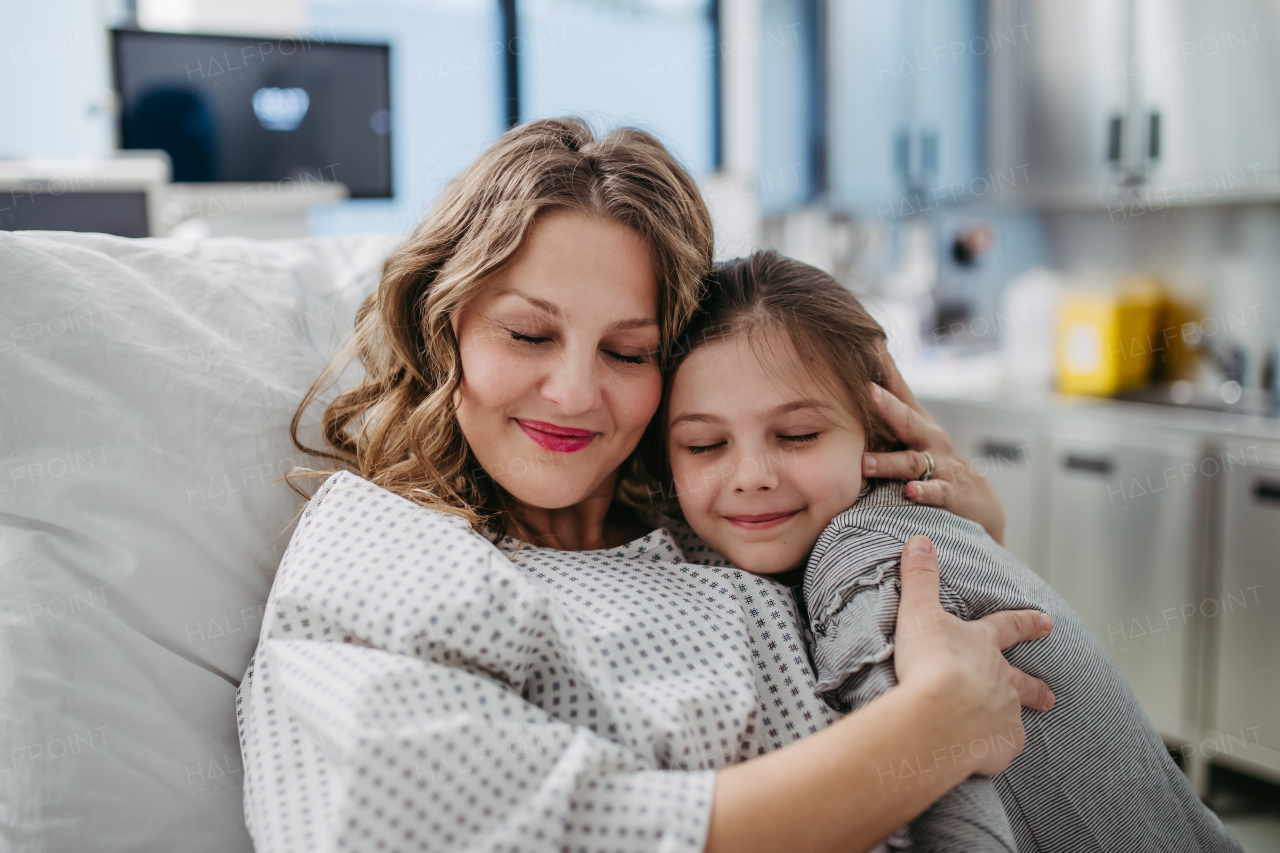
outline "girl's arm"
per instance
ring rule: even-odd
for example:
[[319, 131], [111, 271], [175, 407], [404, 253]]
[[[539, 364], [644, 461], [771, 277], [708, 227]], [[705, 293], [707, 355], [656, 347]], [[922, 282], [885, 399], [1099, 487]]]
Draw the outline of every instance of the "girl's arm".
[[[829, 728], [778, 751], [718, 772], [706, 853], [788, 850], [798, 853], [868, 850], [898, 827], [917, 816], [952, 787], [975, 772], [990, 775], [1001, 772], [1022, 748], [1024, 735], [1019, 705], [1047, 711], [1054, 699], [1047, 686], [1008, 665], [999, 650], [1048, 635], [1052, 621], [1038, 611], [1009, 611], [966, 623], [940, 608], [937, 555], [928, 539], [917, 536], [907, 543], [902, 560], [902, 596], [896, 631], [895, 669], [901, 685]], [[968, 748], [981, 740], [983, 749]]]
[[[865, 453], [863, 457], [863, 475], [869, 477], [907, 480], [906, 495], [912, 501], [949, 510], [955, 514], [980, 524], [997, 543], [1003, 544], [1005, 516], [995, 489], [987, 479], [977, 472], [948, 435], [916, 399], [901, 377], [889, 352], [882, 351], [881, 356], [886, 368], [886, 388], [871, 384], [873, 399], [889, 425], [909, 450], [884, 453]], [[925, 481], [918, 480], [927, 469], [927, 460], [921, 451], [926, 451], [933, 457], [935, 469], [932, 479]]]

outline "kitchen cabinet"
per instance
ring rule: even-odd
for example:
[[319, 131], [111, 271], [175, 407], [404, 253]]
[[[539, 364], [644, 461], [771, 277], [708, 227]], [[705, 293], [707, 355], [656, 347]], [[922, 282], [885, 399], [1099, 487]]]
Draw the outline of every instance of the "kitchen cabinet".
[[1128, 0], [1074, 0], [1068, 4], [1057, 0], [997, 0], [992, 7], [999, 29], [1012, 28], [1027, 35], [1025, 42], [992, 55], [992, 135], [993, 171], [1008, 175], [1025, 165], [1027, 180], [1010, 191], [1039, 198], [1076, 194], [1102, 194], [1113, 181], [1121, 154], [1119, 130], [1113, 146], [1112, 121], [1127, 112]]
[[1219, 455], [1221, 495], [1218, 509], [1220, 578], [1216, 589], [1196, 603], [1196, 615], [1212, 629], [1214, 653], [1209, 657], [1216, 687], [1211, 696], [1211, 749], [1218, 753], [1214, 760], [1252, 770], [1260, 769], [1280, 781], [1280, 675], [1276, 669], [1280, 654], [1277, 607], [1280, 602], [1280, 444], [1236, 441], [1224, 444]]
[[1221, 193], [1257, 191], [1262, 180], [1280, 171], [1280, 101], [1275, 94], [1275, 81], [1280, 78], [1280, 4], [1270, 0], [1134, 0], [1136, 27], [1133, 55], [1126, 73], [1135, 89], [1138, 114], [1129, 116], [1135, 136], [1144, 133], [1156, 144], [1139, 145], [1133, 165], [1147, 185], [1162, 192], [1165, 188], [1203, 198]]
[[939, 404], [930, 402], [931, 413], [951, 436], [959, 449], [970, 461], [972, 469], [989, 480], [997, 492], [1006, 515], [1004, 546], [1015, 557], [1042, 576], [1047, 577], [1046, 545], [1047, 491], [1040, 486], [1048, 480], [1050, 457], [1046, 419], [1037, 413], [1007, 410], [1002, 408]]
[[1051, 396], [1041, 399], [925, 399], [925, 407], [973, 459], [1009, 453], [1000, 443], [1026, 448], [1026, 461], [989, 472], [1009, 518], [1006, 539], [1010, 551], [1043, 575], [1064, 596], [1120, 668], [1158, 731], [1170, 743], [1182, 746], [1192, 784], [1203, 792], [1209, 765], [1220, 764], [1280, 781], [1280, 502], [1280, 422], [1271, 419], [1081, 398]]
[[1221, 202], [1275, 193], [1280, 183], [1280, 101], [1272, 92], [1280, 70], [1280, 4], [1274, 0], [1073, 0], [990, 0], [997, 26], [1025, 25], [1030, 46], [993, 57], [990, 81], [989, 166], [1000, 174], [1026, 163], [1028, 180], [1012, 191], [1015, 197], [1051, 206], [1106, 206], [1117, 215], [1134, 215], [1172, 205]]
[[1167, 739], [1189, 742], [1196, 738], [1198, 721], [1200, 621], [1180, 618], [1182, 605], [1199, 600], [1203, 582], [1207, 533], [1205, 479], [1197, 476], [1203, 453], [1200, 439], [1141, 428], [1094, 414], [1087, 418], [1060, 417], [1053, 427], [1050, 445], [1048, 579], [1082, 618], [1120, 668], [1157, 730]]
[[885, 222], [939, 206], [965, 194], [973, 177], [983, 174], [985, 56], [990, 52], [980, 0], [845, 0], [827, 5], [828, 121], [828, 176], [831, 204], [842, 211], [863, 212]]

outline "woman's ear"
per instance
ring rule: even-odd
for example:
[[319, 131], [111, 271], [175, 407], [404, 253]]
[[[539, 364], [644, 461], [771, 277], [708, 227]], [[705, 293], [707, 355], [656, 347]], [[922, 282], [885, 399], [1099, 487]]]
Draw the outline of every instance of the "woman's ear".
[[455, 342], [460, 342], [459, 333], [460, 315], [464, 308], [460, 306], [450, 313], [449, 322], [454, 338]]

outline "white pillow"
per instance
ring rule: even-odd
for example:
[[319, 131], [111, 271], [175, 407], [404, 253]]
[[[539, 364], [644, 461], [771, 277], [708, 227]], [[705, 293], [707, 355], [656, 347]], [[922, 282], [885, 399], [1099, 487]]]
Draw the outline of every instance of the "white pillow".
[[265, 242], [237, 239], [178, 242], [55, 232], [0, 232], [0, 713], [0, 845], [12, 850], [235, 851], [253, 848], [243, 823], [240, 755], [235, 730], [235, 690], [252, 655], [272, 577], [302, 503], [278, 478], [290, 465], [308, 461], [292, 447], [286, 430], [294, 408], [342, 336], [396, 238], [383, 235]]

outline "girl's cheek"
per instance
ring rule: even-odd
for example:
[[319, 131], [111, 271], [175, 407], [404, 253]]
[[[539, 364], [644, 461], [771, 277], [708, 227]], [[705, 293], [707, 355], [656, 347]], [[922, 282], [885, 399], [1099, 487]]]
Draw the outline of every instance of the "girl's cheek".
[[794, 488], [812, 502], [821, 503], [831, 498], [835, 489], [837, 493], [843, 490], [842, 485], [845, 479], [840, 475], [841, 467], [835, 461], [818, 454], [806, 454], [802, 452], [786, 453], [781, 470], [782, 476], [792, 484]]
[[709, 500], [708, 491], [703, 483], [705, 464], [696, 462], [682, 447], [674, 447], [669, 451], [672, 473], [679, 502], [686, 515], [702, 515]]
[[806, 459], [796, 466], [796, 475], [794, 480], [810, 500], [816, 504], [825, 507], [834, 514], [846, 509], [854, 503], [862, 486], [860, 453], [851, 455], [846, 459], [843, 454]]

